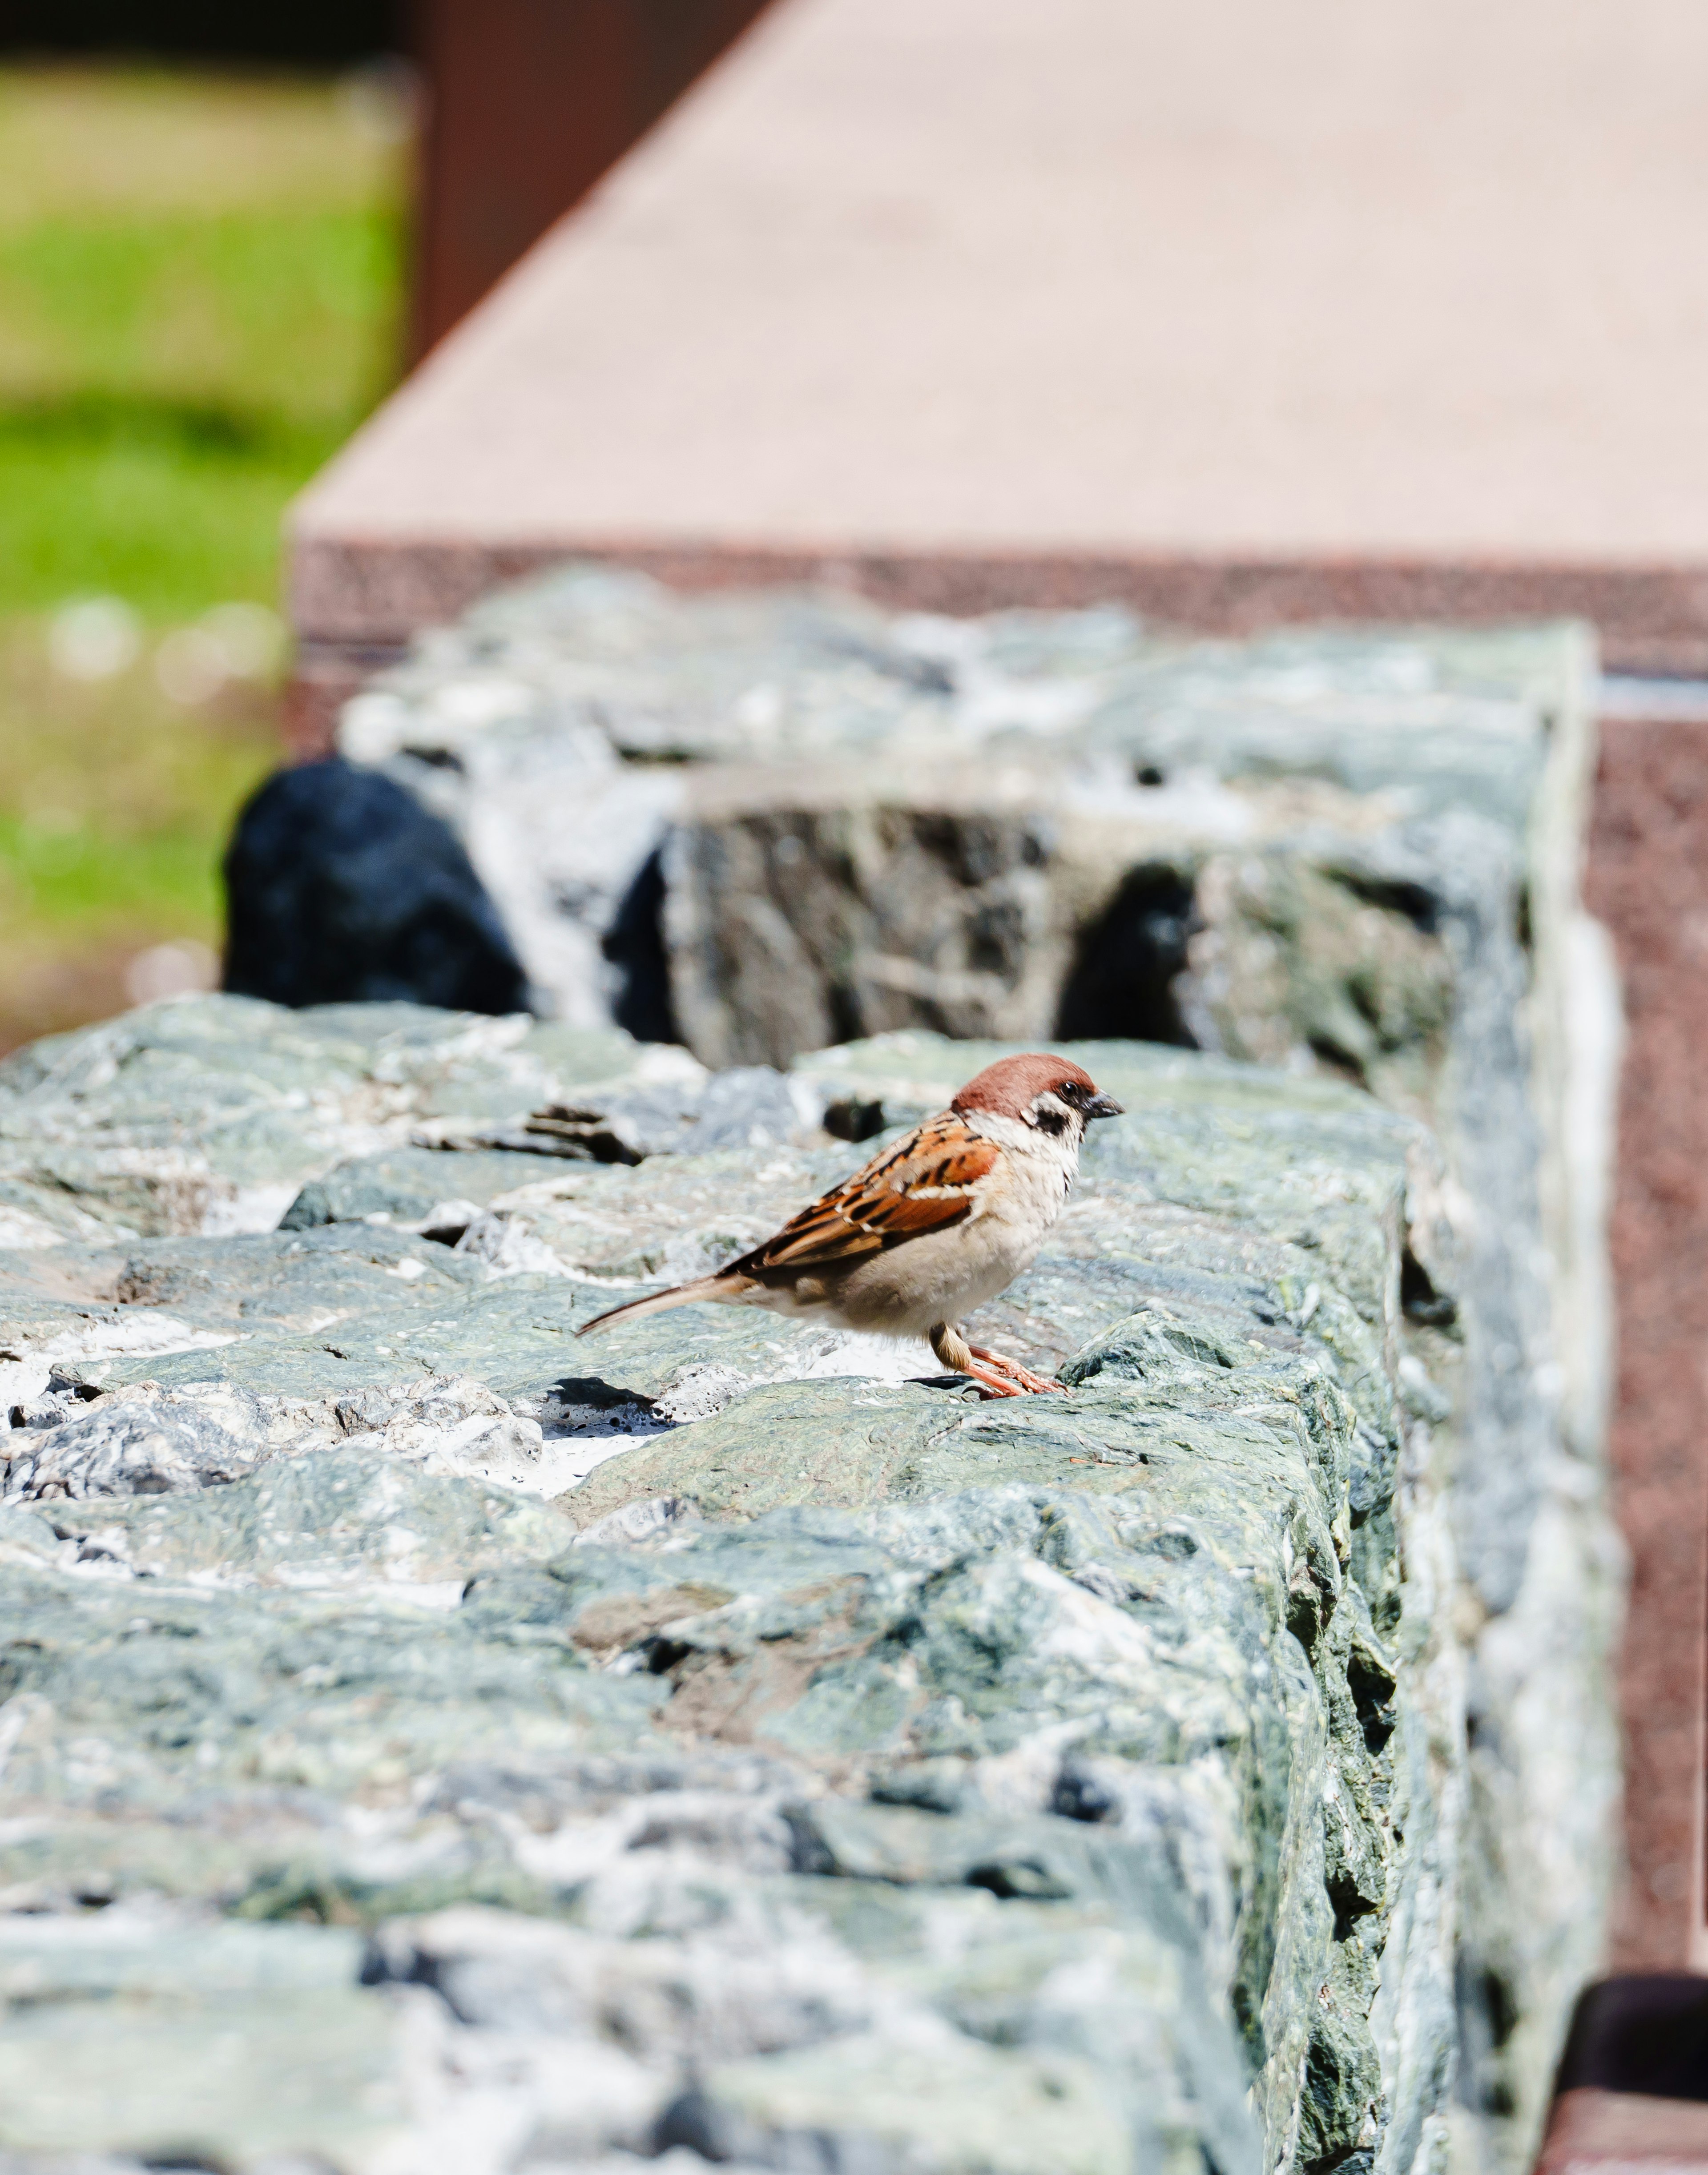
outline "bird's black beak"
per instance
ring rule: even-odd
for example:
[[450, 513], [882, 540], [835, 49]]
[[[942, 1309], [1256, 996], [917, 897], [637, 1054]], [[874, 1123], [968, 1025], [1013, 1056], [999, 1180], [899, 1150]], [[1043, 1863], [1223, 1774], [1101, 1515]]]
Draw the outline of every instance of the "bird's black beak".
[[1084, 1105], [1084, 1115], [1087, 1120], [1124, 1115], [1124, 1107], [1108, 1093], [1099, 1092]]

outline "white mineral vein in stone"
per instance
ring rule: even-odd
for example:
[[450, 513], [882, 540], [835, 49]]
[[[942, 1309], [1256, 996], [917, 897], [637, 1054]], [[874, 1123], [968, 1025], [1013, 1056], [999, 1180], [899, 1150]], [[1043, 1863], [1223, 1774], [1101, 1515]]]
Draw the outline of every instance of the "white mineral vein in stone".
[[211, 1196], [202, 1224], [202, 1235], [214, 1237], [272, 1232], [301, 1187], [294, 1181], [238, 1187], [228, 1193], [217, 1191]]
[[114, 1319], [35, 1339], [26, 1332], [17, 1340], [41, 1359], [72, 1363], [119, 1357], [154, 1357], [216, 1348], [242, 1342], [242, 1332], [198, 1330], [153, 1309], [127, 1312]]
[[66, 1244], [67, 1234], [44, 1220], [24, 1211], [0, 1206], [0, 1249], [19, 1250], [36, 1250]]
[[550, 1499], [576, 1486], [595, 1467], [639, 1445], [656, 1441], [660, 1430], [655, 1428], [636, 1432], [583, 1436], [547, 1441], [535, 1466], [524, 1476], [508, 1483], [521, 1492]]

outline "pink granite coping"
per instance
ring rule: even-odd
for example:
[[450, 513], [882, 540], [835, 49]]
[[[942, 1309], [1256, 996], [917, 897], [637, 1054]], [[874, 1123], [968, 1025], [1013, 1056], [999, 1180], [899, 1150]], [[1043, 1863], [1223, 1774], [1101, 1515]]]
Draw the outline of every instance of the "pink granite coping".
[[1621, 2170], [1643, 2170], [1646, 2175], [1700, 2174], [1708, 2168], [1708, 2105], [1580, 2087], [1562, 2095], [1552, 2112], [1548, 2132], [1537, 2163], [1537, 2175], [1619, 2175]]
[[1699, 422], [1708, 319], [1708, 147], [1697, 88], [1708, 76], [1708, 14], [1694, 1], [1410, 1], [1356, 10], [1342, 0], [1222, 0], [1190, 10], [1114, 0], [783, 0], [741, 45], [474, 313], [309, 490], [293, 515], [294, 614], [312, 642], [391, 642], [516, 568], [579, 550], [704, 571], [835, 567], [919, 595], [957, 584], [976, 602], [1058, 573], [1055, 593], [1187, 597], [1180, 618], [1199, 626], [1369, 610], [1373, 584], [1409, 616], [1488, 588], [1566, 610], [1592, 593], [1638, 651], [1708, 641], [1708, 436]]
[[1249, 560], [1141, 555], [787, 547], [591, 535], [487, 542], [426, 534], [412, 539], [371, 534], [300, 545], [294, 568], [293, 608], [308, 670], [317, 670], [324, 652], [371, 670], [394, 657], [418, 628], [448, 623], [489, 591], [576, 555], [631, 567], [683, 590], [803, 583], [855, 592], [886, 606], [968, 615], [1015, 607], [1056, 610], [1120, 602], [1158, 623], [1212, 635], [1242, 636], [1282, 625], [1383, 621], [1482, 624], [1579, 616], [1596, 624], [1609, 670], [1708, 676], [1708, 567], [1574, 565], [1538, 561], [1391, 560], [1357, 556]]

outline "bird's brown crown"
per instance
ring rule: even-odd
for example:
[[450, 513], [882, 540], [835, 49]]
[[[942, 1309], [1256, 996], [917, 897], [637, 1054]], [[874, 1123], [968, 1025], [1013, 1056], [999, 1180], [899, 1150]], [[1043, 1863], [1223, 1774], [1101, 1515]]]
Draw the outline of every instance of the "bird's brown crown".
[[1000, 1060], [978, 1074], [958, 1092], [950, 1107], [962, 1115], [980, 1112], [1019, 1119], [1025, 1116], [1039, 1094], [1073, 1085], [1090, 1094], [1097, 1093], [1094, 1082], [1081, 1067], [1059, 1056], [1045, 1054], [1028, 1054]]

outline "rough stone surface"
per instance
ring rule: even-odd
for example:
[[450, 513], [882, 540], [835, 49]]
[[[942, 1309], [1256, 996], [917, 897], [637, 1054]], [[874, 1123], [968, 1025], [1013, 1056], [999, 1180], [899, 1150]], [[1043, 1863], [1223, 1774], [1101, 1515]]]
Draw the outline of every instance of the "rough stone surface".
[[[0, 1234], [14, 1252], [71, 1239], [273, 1230], [303, 1186], [347, 1160], [435, 1136], [435, 1120], [456, 1120], [463, 1138], [482, 1125], [499, 1124], [583, 1082], [605, 1082], [635, 1073], [638, 1054], [623, 1033], [534, 1027], [524, 1017], [447, 1020], [415, 1006], [328, 1007], [296, 1015], [262, 1002], [228, 998], [214, 1006], [192, 1001], [127, 1016], [94, 1032], [43, 1040], [0, 1064]], [[664, 1061], [672, 1077], [680, 1066], [674, 1053]]]
[[643, 1034], [682, 1037], [709, 1064], [773, 1063], [856, 1035], [915, 1026], [963, 1036], [1128, 1035], [1339, 1066], [1379, 1088], [1408, 1086], [1452, 1002], [1425, 879], [1436, 822], [1469, 815], [1510, 840], [1526, 826], [1547, 766], [1551, 719], [1582, 697], [1583, 659], [1571, 633], [1290, 636], [1242, 646], [1159, 640], [1119, 609], [952, 621], [802, 591], [680, 599], [642, 577], [582, 567], [490, 599], [345, 708], [340, 745], [354, 766], [379, 770], [457, 829], [550, 1011], [582, 1025], [614, 1018]]
[[[1131, 1044], [1087, 1054], [1134, 1113], [1098, 1136], [1084, 1189], [1037, 1268], [981, 1324], [1075, 1385], [1062, 1399], [987, 1407], [929, 1359], [739, 1312], [664, 1315], [577, 1348], [572, 1326], [669, 1263], [719, 1258], [864, 1151], [825, 1136], [613, 1163], [426, 1148], [488, 1200], [455, 1245], [379, 1222], [362, 1185], [329, 1173], [312, 1221], [267, 1234], [113, 1233], [12, 1256], [4, 1329], [14, 1389], [0, 1547], [6, 1619], [0, 1989], [15, 2005], [0, 2140], [18, 2154], [196, 2152], [241, 2167], [285, 2149], [353, 2167], [581, 2166], [657, 2149], [739, 2165], [1029, 2170], [1322, 2165], [1377, 2148], [1409, 2168], [1437, 2132], [1454, 2035], [1449, 1903], [1460, 1793], [1445, 1524], [1396, 1374], [1407, 1174], [1426, 1137], [1347, 1088]], [[146, 1081], [149, 1063], [205, 1046], [209, 1089], [244, 1032], [253, 1065], [330, 1037], [325, 1019], [207, 999], [139, 1015], [14, 1068], [14, 1101], [56, 1101], [97, 1053]], [[841, 1053], [799, 1096], [809, 1109], [870, 1078], [900, 1120], [983, 1055], [921, 1041]], [[401, 1025], [387, 1009], [336, 1017], [353, 1071], [371, 1079]], [[469, 1023], [420, 1017], [406, 1039], [417, 1078], [440, 1082]], [[470, 1065], [468, 1123], [431, 1095], [442, 1136], [474, 1140], [494, 1124], [492, 1073]], [[532, 1030], [503, 1052], [518, 1120], [538, 1093]], [[493, 1194], [500, 1158], [545, 1174]], [[332, 1151], [320, 1132], [296, 1149], [304, 1174]], [[140, 1352], [127, 1324], [171, 1320]]]
[[[1240, 645], [1171, 642], [1116, 610], [949, 621], [803, 593], [679, 599], [640, 577], [580, 567], [490, 599], [345, 710], [345, 752], [406, 783], [465, 837], [540, 985], [559, 990], [566, 1017], [662, 1017], [710, 1065], [778, 1064], [850, 1037], [921, 1028], [964, 1037], [1132, 1036], [1350, 1080], [1430, 1125], [1444, 1146], [1445, 1180], [1421, 1223], [1408, 1291], [1423, 1314], [1440, 1277], [1466, 1290], [1452, 1496], [1472, 1659], [1473, 1885], [1462, 1972], [1461, 2093], [1479, 2155], [1533, 2137], [1571, 1989], [1600, 1959], [1601, 1901], [1572, 1923], [1548, 1890], [1606, 1883], [1615, 1744], [1602, 1683], [1620, 1575], [1602, 1501], [1609, 1335], [1602, 1229], [1618, 1029], [1612, 958], [1576, 890], [1592, 758], [1592, 657], [1575, 629], [1293, 634]], [[577, 887], [569, 862], [605, 872]]]
[[[1226, 773], [1187, 796], [1273, 795], [1255, 828], [1211, 849], [1170, 827], [1097, 948], [1061, 953], [1093, 1017], [1144, 938], [1150, 1039], [1071, 1046], [1129, 1113], [1093, 1133], [1081, 1191], [1029, 1272], [975, 1328], [1070, 1386], [1064, 1396], [988, 1405], [917, 1351], [732, 1310], [682, 1310], [577, 1342], [573, 1328], [622, 1297], [727, 1260], [998, 1053], [912, 1027], [722, 1074], [613, 1030], [374, 1006], [289, 1013], [238, 998], [182, 1001], [27, 1051], [0, 1070], [0, 1993], [17, 2027], [0, 2053], [0, 2155], [69, 2175], [69, 2156], [379, 2172], [725, 2166], [953, 2175], [1516, 2168], [1531, 2151], [1570, 1998], [1597, 1959], [1610, 1863], [1609, 1564], [1600, 1486], [1597, 974], [1573, 876], [1586, 743], [1569, 643], [1522, 638], [1525, 686], [1479, 723], [1438, 688], [1442, 741], [1357, 757], [1352, 728], [1400, 667], [1376, 644], [1321, 753], [1276, 779], [1310, 691], [1226, 697]], [[1064, 862], [997, 869], [1050, 942]], [[505, 733], [471, 702], [467, 781]], [[912, 833], [950, 865], [973, 829]], [[727, 721], [749, 683], [739, 675], [704, 710]], [[790, 859], [833, 890], [832, 854]]]

